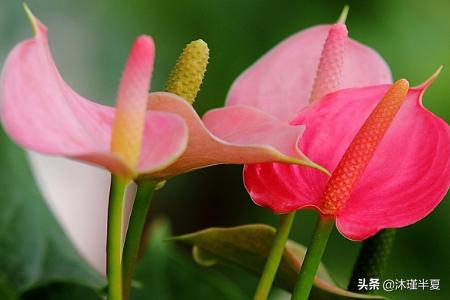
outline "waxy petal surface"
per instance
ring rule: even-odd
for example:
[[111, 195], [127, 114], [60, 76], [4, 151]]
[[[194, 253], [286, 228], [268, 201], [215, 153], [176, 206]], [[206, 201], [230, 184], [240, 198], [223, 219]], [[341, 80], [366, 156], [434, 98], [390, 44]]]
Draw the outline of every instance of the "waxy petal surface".
[[[78, 159], [100, 165], [116, 173], [126, 176], [131, 175], [136, 170], [131, 170], [120, 158], [110, 153], [112, 126], [115, 109], [95, 103], [80, 96], [64, 82], [55, 65], [48, 46], [47, 31], [43, 24], [34, 18], [37, 31], [36, 35], [31, 39], [22, 42], [13, 49], [8, 57], [3, 70], [0, 86], [0, 114], [3, 126], [12, 139], [23, 147], [46, 154], [63, 156]], [[172, 162], [185, 149], [187, 136], [186, 126], [178, 116], [160, 112], [147, 112], [139, 166], [139, 170], [150, 172], [162, 168]], [[156, 147], [150, 141], [156, 141], [161, 144]], [[166, 150], [161, 150], [162, 145], [168, 146]]]
[[[320, 59], [323, 46], [331, 25], [320, 25], [302, 31], [290, 37], [283, 41], [261, 58], [238, 78], [231, 88], [227, 98], [227, 106], [240, 104], [252, 106], [271, 114], [284, 121], [291, 121], [308, 103], [317, 69]], [[340, 81], [340, 88], [346, 88], [391, 83], [391, 76], [389, 68], [381, 57], [373, 50], [353, 40], [349, 39], [346, 44], [343, 64], [342, 77]]]
[[[383, 228], [401, 227], [414, 223], [426, 216], [440, 202], [447, 191], [450, 184], [450, 130], [448, 125], [423, 107], [421, 103], [422, 88], [412, 88], [390, 127], [381, 141], [366, 169], [354, 186], [346, 205], [337, 216], [337, 227], [344, 236], [356, 240], [365, 239]], [[374, 87], [342, 90], [328, 95], [301, 113], [294, 123], [303, 124], [307, 127], [300, 142], [300, 148], [308, 157], [333, 172], [359, 129], [390, 86], [376, 86]], [[270, 208], [279, 214], [302, 208], [313, 207], [323, 212], [322, 205], [324, 188], [328, 180], [327, 176], [312, 169], [283, 164], [257, 164], [246, 166], [244, 170], [245, 185], [255, 203]]]
[[137, 168], [138, 174], [145, 174], [151, 177], [159, 177], [153, 173], [163, 170], [175, 162], [183, 153], [188, 145], [189, 135], [188, 127], [184, 120], [179, 116], [171, 113], [156, 111], [147, 112], [146, 125], [144, 129], [144, 136], [141, 155]]
[[155, 93], [150, 95], [148, 108], [153, 111], [161, 111], [175, 113], [184, 119], [189, 128], [189, 140], [187, 149], [175, 163], [155, 175], [161, 177], [168, 177], [191, 170], [218, 164], [232, 164], [253, 163], [267, 161], [280, 161], [295, 163], [313, 164], [298, 151], [297, 144], [299, 138], [304, 130], [303, 126], [292, 126], [252, 107], [238, 106], [209, 111], [201, 120], [191, 105], [182, 98], [169, 93]]

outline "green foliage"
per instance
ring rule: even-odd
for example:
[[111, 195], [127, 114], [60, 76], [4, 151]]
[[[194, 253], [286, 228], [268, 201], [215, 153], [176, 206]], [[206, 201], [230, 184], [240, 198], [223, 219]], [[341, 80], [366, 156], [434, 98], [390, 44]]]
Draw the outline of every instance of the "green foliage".
[[[219, 263], [235, 265], [258, 276], [262, 271], [276, 232], [274, 228], [266, 225], [258, 224], [253, 224], [227, 228], [212, 228], [173, 238], [176, 240], [190, 244], [194, 246], [194, 258], [199, 264], [209, 266]], [[306, 252], [305, 247], [290, 240], [286, 245], [284, 253], [275, 282], [276, 285], [288, 291], [292, 291], [296, 281], [297, 275]], [[386, 299], [381, 296], [368, 296], [350, 292], [339, 287], [334, 283], [323, 264], [321, 264], [317, 273], [311, 295], [312, 299], [323, 300], [366, 299]]]
[[174, 247], [167, 239], [170, 234], [169, 224], [165, 221], [161, 220], [157, 220], [152, 226], [149, 235], [149, 240], [148, 247], [144, 256], [138, 266], [135, 275], [135, 287], [132, 291], [132, 300], [148, 300], [150, 295], [154, 299], [162, 300], [177, 299], [204, 299], [227, 300], [243, 300], [247, 299], [244, 293], [231, 281], [221, 274], [213, 270], [206, 270], [201, 268], [194, 263], [187, 257], [178, 252]]
[[95, 291], [88, 287], [75, 284], [61, 283], [52, 283], [47, 285], [36, 288], [29, 291], [22, 295], [21, 300], [59, 300], [100, 300], [104, 299], [99, 293]]
[[[0, 186], [1, 192], [0, 229], [0, 299], [5, 300], [23, 299], [94, 300], [101, 299], [101, 292], [106, 284], [105, 280], [90, 267], [78, 254], [47, 207], [34, 183], [25, 153], [10, 142], [2, 130], [0, 134]], [[151, 296], [155, 299], [209, 299], [213, 297], [218, 300], [243, 300], [248, 298], [236, 285], [218, 272], [200, 269], [191, 259], [180, 253], [169, 243], [164, 241], [169, 235], [169, 225], [165, 222], [156, 222], [152, 227], [148, 248], [135, 273], [139, 288], [133, 289], [132, 300], [147, 299]]]
[[[34, 299], [57, 300], [101, 300], [102, 290], [106, 284], [105, 280], [90, 267], [78, 254], [47, 207], [34, 183], [25, 153], [12, 144], [2, 130], [0, 134], [0, 179], [1, 187], [0, 234], [0, 300], [29, 300]], [[179, 253], [170, 243], [164, 241], [169, 235], [169, 223], [159, 221], [152, 226], [148, 249], [136, 271], [137, 286], [132, 293], [133, 300], [154, 298], [159, 300], [178, 299], [195, 299], [243, 300], [247, 297], [236, 285], [223, 275], [215, 271], [202, 269], [184, 255]]]
[[1, 193], [0, 226], [0, 299], [14, 299], [29, 290], [55, 282], [70, 286], [74, 285], [99, 290], [105, 285], [105, 280], [90, 267], [76, 251], [48, 209], [35, 184], [25, 154], [9, 141], [4, 132], [0, 130], [0, 189]]

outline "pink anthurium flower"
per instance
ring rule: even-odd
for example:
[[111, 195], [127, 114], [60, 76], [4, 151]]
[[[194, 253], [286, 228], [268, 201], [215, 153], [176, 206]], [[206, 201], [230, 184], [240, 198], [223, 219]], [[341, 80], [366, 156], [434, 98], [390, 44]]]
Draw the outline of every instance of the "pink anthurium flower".
[[[424, 92], [436, 75], [419, 87], [409, 89], [406, 81], [398, 81], [390, 90], [390, 77], [388, 67], [375, 52], [351, 40], [344, 47], [345, 33], [343, 24], [314, 27], [294, 35], [273, 49], [239, 77], [233, 85], [228, 96], [226, 109], [232, 109], [237, 106], [248, 106], [265, 111], [291, 124], [305, 125], [306, 129], [298, 145], [302, 152], [314, 161], [330, 171], [331, 177], [312, 169], [279, 163], [249, 164], [244, 167], [244, 183], [255, 204], [272, 209], [276, 213], [286, 213], [304, 208], [314, 208], [323, 215], [335, 217], [338, 230], [349, 239], [361, 240], [373, 235], [381, 229], [401, 227], [414, 223], [429, 214], [445, 195], [450, 183], [450, 130], [447, 124], [424, 108], [421, 100]], [[339, 86], [343, 89], [333, 93]], [[222, 111], [211, 112], [219, 115]], [[206, 114], [205, 123], [209, 121]]]
[[[335, 216], [337, 228], [346, 237], [353, 240], [361, 240], [371, 236], [383, 228], [396, 228], [406, 226], [416, 222], [429, 214], [445, 195], [450, 183], [450, 130], [447, 124], [424, 108], [421, 100], [424, 92], [434, 77], [423, 85], [410, 89], [406, 88], [403, 104], [385, 129], [386, 115], [368, 117], [382, 97], [388, 92], [389, 86], [384, 85], [353, 89], [348, 89], [327, 95], [316, 104], [304, 110], [294, 122], [306, 125], [307, 129], [300, 145], [301, 149], [332, 172], [331, 178], [290, 165], [276, 164], [259, 164], [246, 166], [244, 172], [245, 184], [253, 200], [260, 205], [272, 208], [277, 214], [309, 207], [319, 210], [321, 214]], [[379, 110], [390, 110], [389, 104], [380, 105]], [[362, 126], [368, 123], [373, 124], [368, 129]], [[386, 130], [378, 138], [378, 130]], [[326, 200], [333, 193], [333, 200]]]
[[[219, 163], [252, 163], [272, 161], [295, 163], [321, 168], [302, 154], [297, 147], [297, 142], [304, 130], [304, 126], [296, 126], [281, 122], [267, 113], [249, 108], [240, 108], [230, 114], [239, 119], [228, 117], [216, 120], [222, 129], [228, 131], [226, 141], [214, 136], [205, 126], [192, 107], [182, 98], [171, 93], [161, 92], [148, 94], [155, 50], [152, 39], [147, 36], [140, 36], [133, 46], [119, 86], [117, 109], [97, 104], [78, 95], [63, 80], [54, 63], [50, 52], [46, 27], [29, 12], [35, 34], [33, 38], [20, 43], [10, 53], [5, 64], [0, 85], [1, 93], [0, 115], [4, 128], [14, 141], [27, 148], [41, 153], [67, 157], [101, 166], [122, 177], [161, 179], [191, 170]], [[270, 133], [283, 132], [283, 139]]]
[[[49, 47], [46, 27], [28, 11], [35, 35], [31, 38], [18, 44], [10, 53], [4, 66], [0, 83], [0, 116], [4, 129], [15, 142], [37, 153], [31, 153], [31, 163], [42, 192], [64, 228], [80, 251], [99, 272], [105, 274], [106, 223], [109, 174], [93, 167], [68, 161], [61, 157], [84, 161], [103, 167], [118, 175], [140, 179], [161, 179], [213, 164], [274, 161], [305, 164], [319, 168], [298, 150], [297, 143], [304, 130], [304, 126], [295, 126], [282, 122], [265, 112], [246, 107], [232, 111], [230, 115], [217, 119], [214, 128], [230, 129], [226, 140], [218, 138], [203, 123], [191, 105], [182, 98], [170, 93], [157, 93], [147, 94], [153, 65], [154, 47], [152, 39], [146, 36], [139, 37], [134, 45], [120, 85], [117, 109], [97, 104], [80, 96], [64, 82], [55, 65]], [[234, 119], [233, 115], [238, 115], [239, 123]], [[82, 225], [79, 221], [81, 215], [84, 221]], [[283, 132], [282, 138], [276, 134]]]
[[33, 38], [20, 43], [9, 54], [3, 70], [1, 85], [1, 119], [6, 132], [19, 144], [36, 152], [73, 158], [103, 166], [115, 173], [125, 177], [134, 177], [138, 173], [148, 173], [165, 167], [174, 161], [183, 151], [187, 142], [187, 129], [182, 119], [172, 114], [157, 112], [146, 112], [147, 93], [151, 76], [154, 56], [154, 44], [149, 36], [141, 36], [135, 41], [119, 87], [117, 114], [114, 108], [100, 105], [83, 98], [74, 92], [63, 80], [54, 63], [48, 46], [47, 29], [37, 18], [30, 14], [35, 34]]

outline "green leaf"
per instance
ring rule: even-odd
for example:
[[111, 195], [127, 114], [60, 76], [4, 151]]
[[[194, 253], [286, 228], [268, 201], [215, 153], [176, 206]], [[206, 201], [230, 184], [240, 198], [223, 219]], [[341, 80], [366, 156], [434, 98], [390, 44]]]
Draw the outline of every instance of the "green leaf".
[[17, 299], [16, 293], [14, 291], [7, 280], [4, 276], [0, 275], [0, 299], [5, 300], [13, 300]]
[[11, 142], [0, 128], [0, 206], [0, 292], [8, 290], [16, 297], [29, 290], [56, 282], [63, 284], [72, 284], [98, 290], [104, 287], [106, 283], [104, 279], [89, 266], [74, 248], [47, 207], [38, 190], [31, 173], [25, 153]]
[[[219, 263], [236, 266], [246, 270], [256, 275], [260, 275], [263, 268], [273, 240], [276, 232], [274, 228], [263, 224], [253, 224], [227, 228], [211, 228], [193, 233], [173, 238], [175, 240], [187, 243], [193, 246], [193, 255], [196, 262], [202, 265], [209, 266]], [[306, 251], [305, 247], [292, 241], [288, 241], [275, 281], [275, 285], [291, 292], [295, 284], [298, 273]], [[381, 296], [365, 295], [350, 292], [337, 286], [332, 280], [325, 267], [321, 263], [316, 276], [311, 294], [311, 299], [330, 300], [359, 299], [387, 299]]]
[[149, 242], [144, 256], [138, 265], [135, 274], [135, 280], [131, 295], [131, 299], [136, 300], [146, 300], [152, 298], [160, 300], [185, 299], [204, 299], [227, 300], [246, 300], [247, 296], [230, 280], [219, 272], [209, 269], [205, 270], [194, 263], [190, 257], [177, 251], [173, 244], [166, 241], [170, 233], [169, 224], [165, 221], [160, 219], [154, 222], [149, 233]]
[[48, 285], [42, 286], [31, 290], [25, 293], [21, 296], [21, 300], [34, 300], [38, 299], [53, 300], [102, 300], [103, 298], [96, 292], [92, 289], [85, 286], [75, 284], [59, 283], [53, 283]]

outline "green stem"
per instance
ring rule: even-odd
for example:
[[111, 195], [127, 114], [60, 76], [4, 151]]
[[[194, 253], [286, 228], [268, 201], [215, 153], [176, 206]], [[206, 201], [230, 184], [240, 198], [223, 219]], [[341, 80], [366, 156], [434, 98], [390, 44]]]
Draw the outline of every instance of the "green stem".
[[285, 245], [289, 235], [295, 216], [295, 211], [281, 216], [280, 224], [277, 231], [268, 257], [262, 274], [259, 282], [254, 296], [254, 300], [263, 300], [267, 299], [278, 269], [281, 260], [284, 252]]
[[313, 282], [329, 237], [335, 222], [334, 218], [325, 217], [321, 216], [318, 221], [310, 244], [301, 267], [298, 279], [291, 300], [307, 300], [311, 290]]
[[137, 184], [137, 190], [128, 226], [124, 248], [122, 264], [123, 272], [123, 298], [128, 300], [131, 287], [132, 276], [137, 259], [142, 235], [150, 204], [157, 182], [151, 181], [144, 181]]
[[111, 181], [108, 212], [107, 241], [107, 259], [108, 295], [107, 300], [122, 300], [122, 269], [121, 265], [122, 243], [123, 214], [124, 202], [124, 195], [129, 181], [113, 175]]

